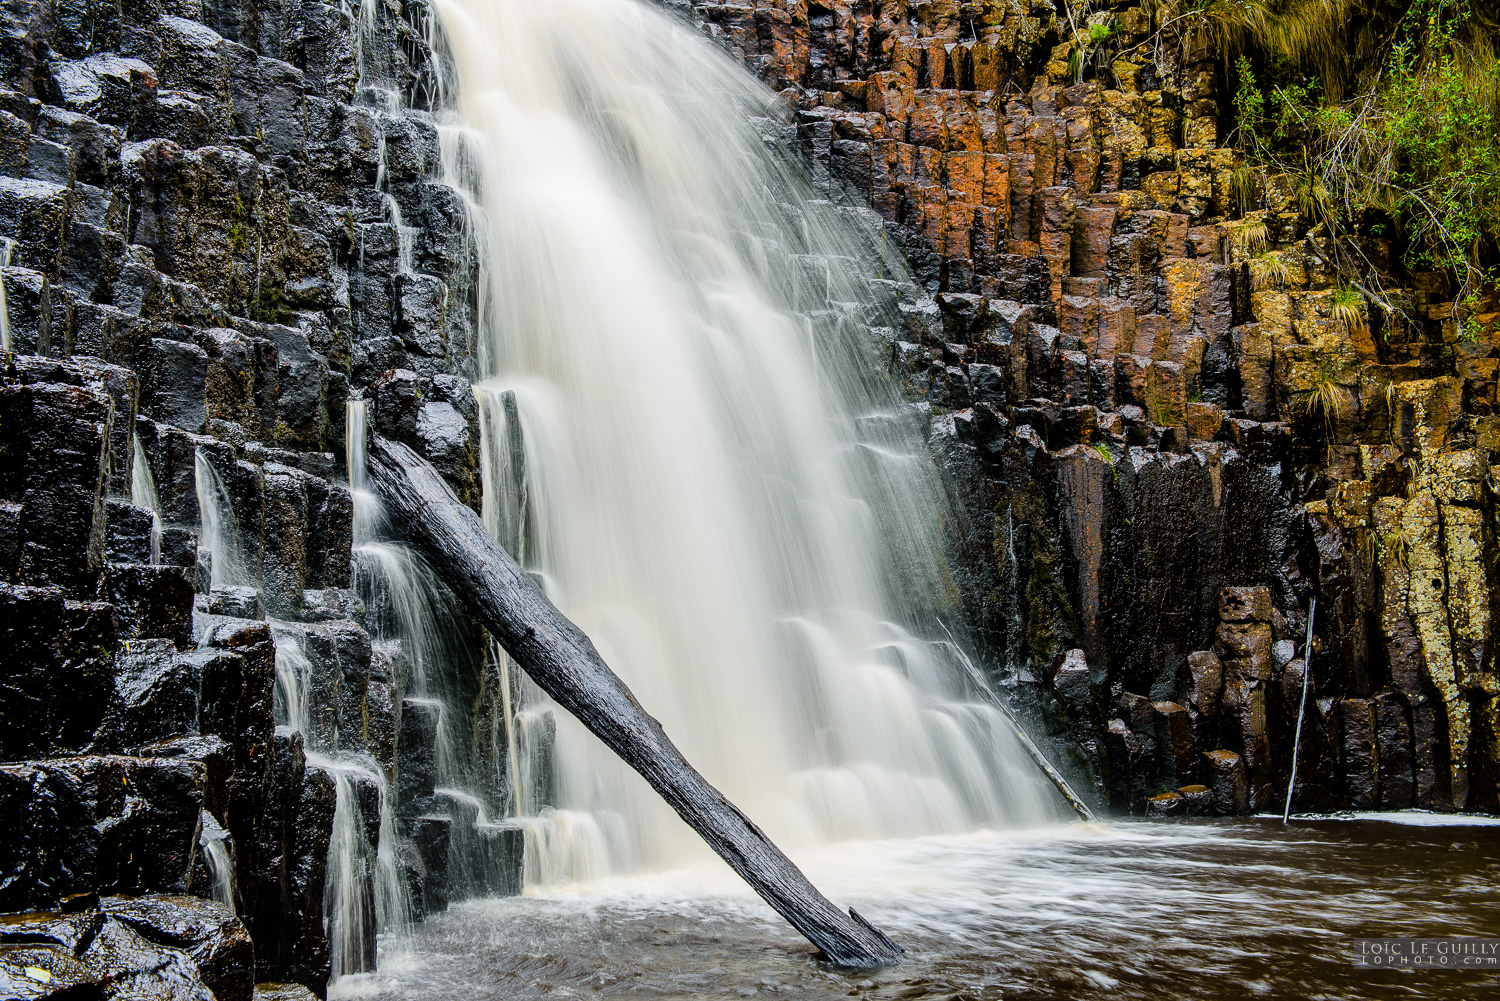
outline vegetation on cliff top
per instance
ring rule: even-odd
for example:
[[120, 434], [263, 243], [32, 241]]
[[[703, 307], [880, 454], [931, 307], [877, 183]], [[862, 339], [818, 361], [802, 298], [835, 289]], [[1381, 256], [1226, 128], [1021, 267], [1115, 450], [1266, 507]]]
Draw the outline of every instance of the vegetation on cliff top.
[[1493, 10], [1469, 0], [1180, 0], [1158, 8], [1159, 25], [1177, 18], [1184, 29], [1205, 32], [1228, 63], [1237, 117], [1236, 142], [1257, 174], [1246, 189], [1263, 188], [1265, 179], [1278, 174], [1294, 179], [1295, 206], [1318, 230], [1333, 238], [1339, 271], [1387, 312], [1400, 308], [1384, 295], [1371, 248], [1388, 247], [1409, 271], [1447, 272], [1467, 337], [1480, 336], [1481, 301], [1494, 296], [1500, 280], [1500, 62], [1495, 48], [1500, 32]]

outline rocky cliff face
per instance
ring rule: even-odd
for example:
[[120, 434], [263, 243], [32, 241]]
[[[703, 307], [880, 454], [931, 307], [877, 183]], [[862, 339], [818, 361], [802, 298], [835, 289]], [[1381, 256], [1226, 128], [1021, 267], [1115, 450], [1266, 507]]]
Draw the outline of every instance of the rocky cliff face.
[[[98, 3], [13, 0], [0, 7], [0, 200], [7, 352], [0, 356], [0, 759], [0, 795], [7, 822], [0, 910], [78, 909], [76, 893], [212, 895], [211, 843], [223, 844], [235, 865], [232, 902], [256, 945], [245, 981], [297, 981], [321, 992], [331, 967], [324, 913], [337, 784], [324, 755], [367, 753], [393, 787], [399, 742], [409, 799], [396, 844], [419, 912], [446, 900], [447, 820], [419, 815], [431, 801], [433, 729], [422, 707], [404, 714], [407, 669], [399, 647], [380, 639], [380, 596], [368, 610], [350, 579], [353, 500], [344, 471], [346, 399], [363, 395], [374, 426], [429, 455], [465, 496], [474, 497], [476, 410], [466, 377], [472, 372], [474, 264], [461, 197], [440, 179], [439, 134], [427, 109], [439, 86], [423, 4], [349, 6], [322, 2]], [[311, 672], [308, 734], [274, 725], [273, 693], [294, 649], [292, 672]], [[379, 840], [379, 782], [345, 775], [362, 804], [367, 847]], [[373, 963], [373, 919], [353, 953]], [[24, 975], [7, 954], [3, 976]]]
[[[87, 956], [104, 940], [132, 971], [169, 968], [208, 986], [291, 979], [321, 990], [331, 968], [324, 905], [338, 792], [360, 805], [362, 845], [378, 840], [382, 783], [398, 801], [396, 850], [419, 913], [468, 888], [448, 875], [453, 820], [433, 812], [434, 709], [409, 697], [404, 652], [384, 638], [391, 611], [352, 550], [353, 498], [344, 473], [347, 399], [363, 398], [373, 426], [428, 456], [467, 500], [476, 501], [475, 266], [464, 199], [440, 172], [440, 133], [429, 110], [444, 84], [422, 3], [386, 3], [9, 0], [0, 5], [0, 196], [6, 352], [0, 356], [0, 750], [4, 911], [52, 910], [40, 929], [12, 922], [0, 976], [115, 977]], [[851, 188], [883, 213], [914, 274], [888, 365], [931, 416], [932, 447], [949, 489], [951, 582], [987, 664], [1112, 807], [1125, 812], [1271, 808], [1283, 793], [1309, 651], [1302, 646], [1308, 599], [1319, 596], [1298, 802], [1304, 806], [1495, 808], [1497, 699], [1493, 643], [1495, 345], [1460, 341], [1437, 275], [1405, 276], [1412, 323], [1336, 317], [1328, 258], [1281, 178], [1248, 195], [1224, 135], [1216, 53], [1123, 2], [1079, 24], [1048, 3], [675, 3], [782, 90], [819, 184]], [[274, 725], [278, 671], [316, 675], [306, 734]], [[180, 900], [214, 893], [210, 856], [233, 859], [232, 907], [254, 941], [253, 962], [224, 906]], [[495, 713], [495, 688], [475, 664], [474, 715], [474, 728]], [[331, 752], [365, 753], [381, 774], [330, 770]], [[112, 899], [171, 897], [144, 918]], [[367, 964], [374, 943], [367, 929], [351, 953]]]
[[954, 510], [946, 541], [974, 638], [1007, 685], [1034, 698], [1052, 731], [1114, 809], [1171, 812], [1203, 805], [1206, 785], [1218, 789], [1209, 810], [1275, 809], [1285, 795], [1308, 651], [1303, 648], [1309, 598], [1319, 598], [1297, 802], [1301, 807], [1496, 809], [1497, 710], [1493, 612], [1496, 344], [1462, 338], [1441, 274], [1402, 274], [1380, 240], [1364, 249], [1402, 292], [1403, 316], [1353, 317], [1335, 306], [1338, 277], [1326, 239], [1297, 210], [1293, 177], [1254, 178], [1224, 141], [1232, 126], [1220, 52], [1137, 3], [1112, 1], [1085, 12], [1052, 3], [751, 0], [691, 5], [704, 28], [781, 90], [818, 177], [862, 195], [886, 217], [919, 282], [905, 305], [909, 328], [891, 348], [890, 367], [933, 412], [933, 453], [947, 475]]

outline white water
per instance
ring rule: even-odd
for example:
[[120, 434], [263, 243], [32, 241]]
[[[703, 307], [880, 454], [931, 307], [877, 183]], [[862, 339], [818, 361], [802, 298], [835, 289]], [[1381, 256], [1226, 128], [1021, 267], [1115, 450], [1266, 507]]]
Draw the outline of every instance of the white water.
[[[410, 905], [396, 861], [394, 812], [383, 771], [374, 761], [363, 755], [342, 755], [335, 757], [309, 752], [306, 763], [330, 774], [335, 780], [336, 802], [325, 887], [324, 911], [328, 929], [332, 980], [374, 970], [373, 956], [366, 956], [361, 948], [375, 928], [387, 933], [401, 931], [410, 921]], [[371, 845], [365, 835], [366, 824], [355, 783], [375, 784], [379, 793], [379, 832], [376, 844]]]
[[195, 453], [195, 483], [200, 519], [199, 549], [209, 554], [211, 587], [243, 586], [251, 583], [240, 554], [238, 542], [239, 527], [230, 495], [220, 475], [204, 452], [199, 448]]
[[[953, 660], [924, 639], [943, 600], [937, 489], [916, 422], [903, 419], [862, 326], [872, 278], [887, 277], [878, 234], [862, 213], [813, 200], [797, 163], [756, 131], [773, 115], [768, 92], [704, 41], [636, 0], [439, 0], [435, 7], [457, 71], [456, 113], [443, 142], [449, 183], [470, 188], [486, 280], [480, 295], [486, 521], [583, 629], [693, 763], [776, 838], [792, 847], [849, 839], [945, 834], [1048, 819], [1056, 808], [998, 712], [982, 704]], [[703, 849], [647, 786], [565, 714], [558, 713], [556, 810], [530, 826], [528, 877], [558, 882], [669, 864]]]
[[161, 506], [148, 460], [137, 434], [131, 433], [133, 455], [131, 484], [131, 503], [136, 506], [151, 509], [152, 515], [151, 560], [153, 564], [161, 564], [162, 521], [161, 516]]
[[[3, 274], [0, 274], [0, 350], [7, 351], [12, 351], [12, 340], [11, 329], [5, 285]], [[0, 240], [0, 268], [9, 267], [15, 245], [13, 240], [6, 238]]]
[[237, 910], [235, 890], [235, 866], [226, 845], [228, 834], [210, 813], [205, 810], [201, 812], [201, 831], [199, 842], [204, 851], [205, 862], [212, 882], [212, 899], [233, 911]]

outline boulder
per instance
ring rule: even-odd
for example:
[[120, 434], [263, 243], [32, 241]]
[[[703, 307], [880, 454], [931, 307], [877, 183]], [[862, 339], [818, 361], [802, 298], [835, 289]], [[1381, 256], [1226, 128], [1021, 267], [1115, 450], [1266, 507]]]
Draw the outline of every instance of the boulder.
[[117, 642], [117, 626], [113, 606], [68, 601], [60, 589], [0, 585], [0, 716], [6, 723], [0, 730], [0, 758], [14, 761], [47, 754], [82, 752], [89, 749], [114, 709], [116, 666], [113, 650]]
[[148, 942], [185, 952], [193, 960], [200, 978], [217, 1001], [254, 1001], [254, 951], [248, 932], [231, 910], [220, 903], [195, 897], [148, 896], [135, 898], [105, 897], [100, 900], [101, 909], [113, 920], [129, 927]]
[[1250, 807], [1248, 781], [1243, 760], [1238, 754], [1225, 750], [1214, 750], [1203, 755], [1212, 791], [1215, 812], [1221, 815], [1234, 815], [1247, 813]]
[[180, 893], [189, 892], [203, 802], [204, 766], [194, 761], [95, 756], [0, 765], [0, 813], [5, 819], [0, 854], [0, 908], [13, 911], [51, 907], [68, 894], [91, 890], [115, 894]]

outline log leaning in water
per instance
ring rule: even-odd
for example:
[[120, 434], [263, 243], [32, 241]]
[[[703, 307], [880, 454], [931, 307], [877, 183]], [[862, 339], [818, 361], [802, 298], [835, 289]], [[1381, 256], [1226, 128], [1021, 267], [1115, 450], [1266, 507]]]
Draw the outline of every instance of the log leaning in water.
[[587, 636], [555, 607], [536, 584], [486, 531], [477, 515], [459, 501], [435, 470], [406, 446], [376, 436], [369, 460], [369, 481], [384, 498], [393, 524], [418, 546], [447, 585], [460, 596], [528, 675], [643, 777], [702, 838], [782, 916], [838, 966], [865, 968], [895, 963], [901, 949], [852, 909], [846, 914], [832, 904], [750, 819], [689, 764], [618, 676], [605, 663]]

